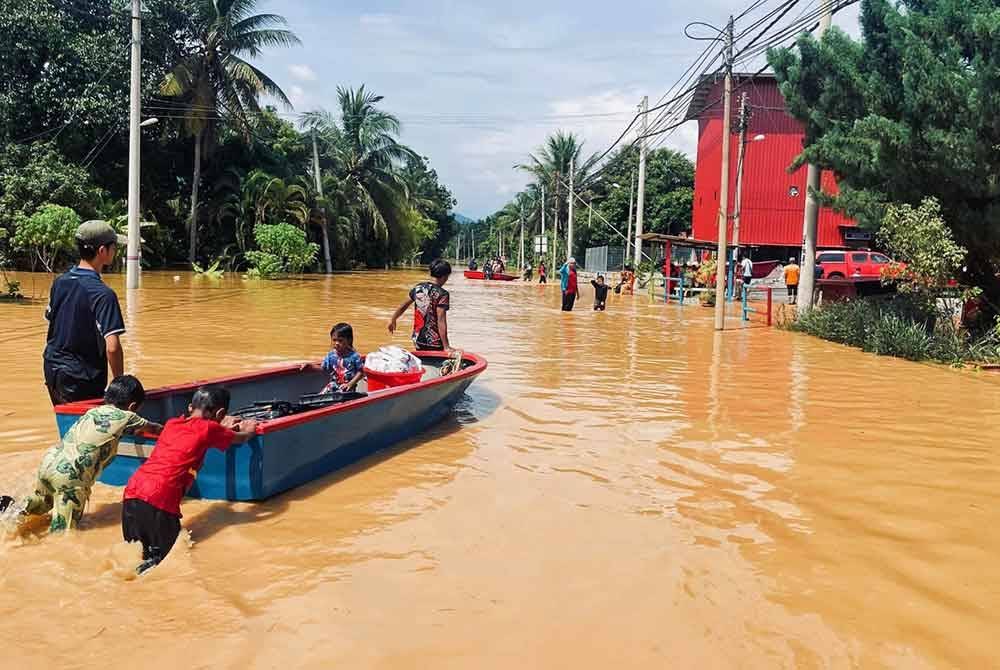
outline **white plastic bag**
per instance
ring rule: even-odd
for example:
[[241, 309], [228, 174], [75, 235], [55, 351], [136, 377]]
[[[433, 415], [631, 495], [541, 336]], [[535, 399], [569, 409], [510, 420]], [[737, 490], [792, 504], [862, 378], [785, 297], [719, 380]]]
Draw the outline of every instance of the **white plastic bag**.
[[365, 368], [374, 372], [393, 374], [422, 372], [423, 368], [420, 359], [409, 352], [397, 346], [391, 345], [382, 347], [366, 356], [365, 363]]

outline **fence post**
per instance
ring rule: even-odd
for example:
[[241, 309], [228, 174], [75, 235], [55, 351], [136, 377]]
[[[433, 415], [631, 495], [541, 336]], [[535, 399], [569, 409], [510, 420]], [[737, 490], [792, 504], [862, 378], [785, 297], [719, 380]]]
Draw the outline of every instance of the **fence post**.
[[766, 287], [767, 295], [767, 313], [766, 320], [767, 326], [772, 326], [772, 297], [773, 287]]

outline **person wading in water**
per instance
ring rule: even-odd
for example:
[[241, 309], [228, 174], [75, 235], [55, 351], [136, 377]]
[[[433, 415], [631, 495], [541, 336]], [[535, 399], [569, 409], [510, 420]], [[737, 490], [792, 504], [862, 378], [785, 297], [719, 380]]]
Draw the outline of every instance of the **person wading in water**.
[[561, 280], [562, 300], [562, 311], [572, 311], [576, 300], [579, 294], [575, 258], [570, 258], [567, 263], [560, 268], [559, 272]]
[[119, 244], [125, 244], [125, 238], [118, 235], [108, 223], [94, 220], [83, 223], [78, 229], [75, 236], [80, 258], [79, 264], [53, 281], [45, 317], [48, 321], [47, 343], [43, 355], [43, 370], [45, 382], [53, 405], [102, 397], [107, 386], [109, 365], [113, 379], [124, 373], [124, 356], [119, 337], [126, 329], [116, 293], [102, 282], [100, 272], [113, 262]]

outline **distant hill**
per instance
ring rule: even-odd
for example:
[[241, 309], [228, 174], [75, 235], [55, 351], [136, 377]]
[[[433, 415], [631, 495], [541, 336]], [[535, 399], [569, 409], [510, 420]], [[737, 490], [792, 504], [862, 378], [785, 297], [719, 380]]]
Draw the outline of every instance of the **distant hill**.
[[460, 213], [455, 212], [453, 215], [456, 221], [460, 225], [466, 225], [470, 224], [475, 223], [475, 220], [468, 217]]

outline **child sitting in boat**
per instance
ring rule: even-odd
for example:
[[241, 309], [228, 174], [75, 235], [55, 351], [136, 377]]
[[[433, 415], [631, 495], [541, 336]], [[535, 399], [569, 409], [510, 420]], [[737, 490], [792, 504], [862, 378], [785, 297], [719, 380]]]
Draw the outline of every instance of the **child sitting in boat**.
[[[136, 377], [124, 374], [114, 379], [107, 388], [101, 405], [89, 410], [72, 425], [59, 444], [49, 449], [44, 456], [39, 469], [34, 494], [22, 502], [22, 515], [39, 515], [51, 512], [50, 532], [62, 531], [76, 527], [88, 502], [93, 485], [105, 467], [117, 454], [119, 441], [124, 433], [142, 430], [157, 434], [163, 427], [139, 416], [136, 412], [145, 400], [144, 388]], [[16, 502], [11, 496], [0, 496], [0, 513]]]
[[322, 369], [330, 374], [329, 382], [321, 392], [326, 393], [353, 391], [362, 378], [364, 361], [360, 355], [353, 348], [353, 330], [350, 324], [341, 322], [331, 327], [330, 334], [332, 348], [322, 362]]
[[227, 416], [230, 393], [223, 387], [201, 387], [194, 394], [188, 409], [188, 416], [167, 420], [150, 456], [129, 479], [123, 495], [122, 520], [123, 537], [128, 542], [141, 541], [143, 549], [143, 561], [136, 569], [140, 574], [161, 562], [170, 551], [180, 532], [180, 501], [193, 483], [209, 448], [225, 450], [232, 444], [246, 442], [255, 435], [257, 421]]

